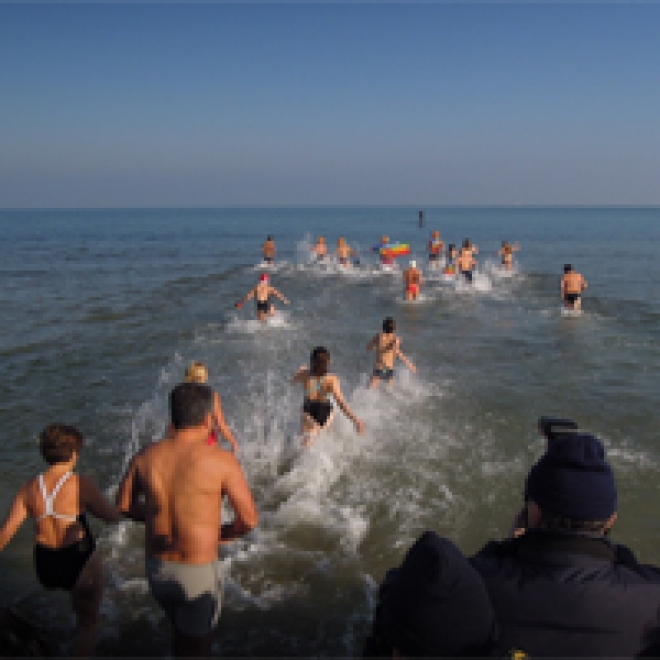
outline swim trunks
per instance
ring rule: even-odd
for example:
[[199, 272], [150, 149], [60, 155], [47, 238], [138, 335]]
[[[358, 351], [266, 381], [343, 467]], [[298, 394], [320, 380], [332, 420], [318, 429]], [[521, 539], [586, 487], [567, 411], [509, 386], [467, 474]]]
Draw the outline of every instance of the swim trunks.
[[564, 298], [566, 302], [570, 303], [574, 303], [581, 298], [581, 294], [577, 293], [567, 293]]
[[461, 270], [461, 275], [465, 276], [466, 281], [471, 283], [473, 280], [473, 272], [470, 270]]
[[437, 253], [429, 253], [429, 261], [431, 262], [438, 261], [439, 259], [439, 254]]
[[340, 257], [339, 259], [339, 263], [342, 265], [348, 265], [349, 263], [349, 259], [345, 257]]
[[149, 556], [145, 557], [145, 571], [152, 594], [178, 631], [191, 637], [202, 637], [213, 631], [218, 622], [221, 608], [222, 594], [222, 569], [219, 561], [200, 565], [166, 561]]
[[373, 377], [376, 377], [387, 382], [391, 381], [394, 377], [394, 370], [389, 368], [384, 367], [382, 368], [375, 368], [373, 371]]
[[81, 514], [77, 519], [83, 528], [85, 535], [82, 539], [71, 545], [57, 548], [53, 548], [36, 543], [34, 550], [34, 559], [37, 578], [45, 589], [61, 589], [69, 591], [75, 586], [81, 572], [96, 548], [96, 544], [85, 515]]
[[419, 294], [419, 285], [417, 284], [409, 284], [406, 288], [406, 293], [409, 293], [415, 296]]
[[257, 300], [256, 305], [256, 307], [257, 311], [262, 312], [268, 313], [270, 310], [270, 303], [268, 300], [262, 301]]
[[275, 259], [271, 256], [264, 256], [263, 261], [267, 263], [272, 264], [274, 260]]
[[312, 400], [306, 397], [303, 404], [303, 412], [308, 415], [321, 426], [324, 426], [327, 422], [332, 412], [333, 406], [328, 400]]

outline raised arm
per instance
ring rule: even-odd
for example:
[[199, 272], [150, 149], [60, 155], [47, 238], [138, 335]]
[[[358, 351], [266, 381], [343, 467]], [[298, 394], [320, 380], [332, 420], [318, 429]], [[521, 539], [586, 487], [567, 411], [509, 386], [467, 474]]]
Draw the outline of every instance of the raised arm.
[[116, 505], [120, 513], [124, 516], [137, 522], [145, 522], [145, 504], [142, 498], [144, 494], [138, 469], [138, 465], [140, 458], [139, 452], [133, 457], [125, 474], [119, 486], [116, 497]]
[[302, 364], [292, 378], [291, 384], [304, 383], [305, 379], [309, 376], [309, 368]]
[[116, 506], [109, 502], [103, 494], [95, 482], [88, 478], [80, 476], [79, 478], [81, 489], [81, 497], [84, 508], [97, 518], [109, 523], [117, 522], [120, 518], [120, 513]]
[[26, 496], [28, 485], [26, 482], [21, 488], [16, 495], [5, 520], [0, 530], [0, 551], [3, 550], [18, 530], [27, 516], [28, 512], [26, 501]]
[[411, 372], [416, 373], [416, 367], [404, 354], [401, 350], [398, 343], [397, 345], [395, 353], [401, 360]]
[[358, 433], [363, 434], [366, 428], [364, 422], [357, 417], [350, 408], [344, 399], [340, 387], [339, 379], [335, 376], [330, 379], [331, 392], [335, 400], [342, 411], [354, 424]]
[[216, 423], [219, 431], [226, 440], [232, 445], [233, 453], [238, 456], [239, 450], [239, 446], [230, 428], [227, 424], [224, 417], [222, 409], [220, 397], [217, 393], [214, 393], [214, 414]]
[[229, 457], [228, 471], [222, 494], [226, 494], [234, 511], [234, 521], [221, 525], [219, 544], [228, 543], [245, 535], [258, 524], [258, 514], [254, 500], [240, 465], [234, 457]]
[[286, 304], [290, 304], [289, 301], [283, 294], [273, 287], [270, 288], [270, 293]]

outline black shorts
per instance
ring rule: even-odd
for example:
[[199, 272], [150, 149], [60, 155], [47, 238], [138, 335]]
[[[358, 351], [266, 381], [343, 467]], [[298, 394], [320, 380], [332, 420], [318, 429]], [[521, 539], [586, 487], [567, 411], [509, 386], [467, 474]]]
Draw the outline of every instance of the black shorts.
[[315, 401], [305, 398], [303, 406], [303, 412], [307, 414], [321, 426], [325, 425], [331, 415], [333, 406], [329, 401]]
[[259, 312], [263, 312], [268, 313], [270, 310], [271, 305], [270, 305], [269, 301], [257, 301], [256, 306], [257, 311]]
[[394, 370], [387, 368], [376, 368], [373, 372], [373, 377], [376, 377], [386, 382], [390, 382], [394, 377]]
[[264, 256], [262, 260], [266, 263], [272, 264], [274, 260], [275, 259], [271, 256]]
[[430, 253], [429, 256], [429, 262], [434, 262], [439, 260], [439, 254]]
[[581, 294], [577, 293], [568, 293], [564, 295], [564, 300], [569, 303], [574, 303], [581, 298]]
[[465, 277], [466, 281], [471, 283], [473, 280], [473, 272], [470, 270], [463, 270], [462, 269], [461, 274]]

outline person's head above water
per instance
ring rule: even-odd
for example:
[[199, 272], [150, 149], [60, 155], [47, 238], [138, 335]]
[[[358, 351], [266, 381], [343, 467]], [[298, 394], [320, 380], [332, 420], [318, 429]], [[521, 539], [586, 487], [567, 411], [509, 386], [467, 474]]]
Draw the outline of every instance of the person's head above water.
[[388, 243], [389, 241], [389, 237], [385, 235], [383, 235], [381, 241], [383, 243]]
[[206, 367], [199, 361], [193, 361], [188, 367], [185, 373], [185, 382], [188, 382], [204, 384], [208, 382], [208, 372]]
[[325, 241], [324, 237], [320, 236], [322, 237], [319, 237], [317, 242], [320, 243], [324, 243]]
[[266, 282], [270, 279], [269, 278], [267, 273], [262, 273], [260, 276], [259, 281], [262, 282]]
[[396, 328], [396, 324], [395, 321], [392, 317], [388, 317], [384, 319], [383, 324], [383, 332], [388, 334], [394, 332]]
[[328, 366], [330, 359], [329, 351], [324, 346], [319, 346], [314, 348], [310, 357], [310, 371], [312, 375], [318, 377], [327, 375]]
[[339, 238], [338, 240], [338, 244], [341, 245], [343, 245], [345, 242], [344, 238]]
[[462, 246], [467, 249], [471, 248], [472, 246], [471, 242], [469, 238], [465, 238], [467, 239], [464, 239]]
[[564, 267], [564, 273], [568, 273], [572, 271], [573, 271], [573, 266], [570, 264], [565, 264]]
[[268, 235], [267, 237], [267, 241], [271, 241], [273, 240], [271, 235]]
[[439, 238], [440, 236], [440, 232], [436, 230], [433, 233], [433, 238]]

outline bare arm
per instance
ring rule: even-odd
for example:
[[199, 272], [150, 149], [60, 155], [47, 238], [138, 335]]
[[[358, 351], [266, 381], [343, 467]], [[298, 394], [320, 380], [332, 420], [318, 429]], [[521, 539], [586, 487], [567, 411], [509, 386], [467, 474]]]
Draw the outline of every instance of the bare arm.
[[305, 379], [309, 376], [309, 368], [302, 364], [294, 375], [292, 379], [291, 384], [304, 383]]
[[365, 430], [365, 423], [356, 416], [345, 401], [341, 392], [339, 380], [336, 376], [332, 378], [330, 383], [331, 387], [331, 392], [335, 400], [342, 411], [354, 424], [358, 433], [363, 434]]
[[379, 336], [380, 335], [375, 335], [368, 343], [366, 347], [366, 350], [372, 350], [378, 346]]
[[270, 288], [270, 293], [286, 304], [290, 304], [288, 299], [276, 289], [273, 287]]
[[18, 530], [27, 516], [28, 512], [25, 498], [28, 484], [24, 484], [22, 488], [17, 493], [4, 522], [0, 530], [0, 550], [3, 550]]
[[416, 366], [404, 355], [399, 346], [397, 346], [396, 350], [396, 354], [411, 372], [416, 373]]
[[242, 303], [246, 302], [254, 297], [256, 293], [256, 287], [254, 287], [254, 288], [250, 290], [242, 300], [241, 303]]
[[238, 456], [239, 446], [230, 428], [227, 424], [224, 417], [222, 409], [220, 397], [217, 393], [214, 393], [215, 405], [214, 416], [219, 431], [226, 440], [232, 445], [233, 453]]
[[116, 497], [116, 505], [120, 513], [126, 517], [137, 522], [145, 522], [145, 504], [142, 498], [144, 493], [137, 468], [137, 464], [139, 461], [140, 454], [136, 454], [133, 458], [119, 486]]
[[81, 490], [83, 494], [83, 500], [84, 508], [98, 518], [108, 523], [117, 522], [120, 518], [120, 513], [116, 506], [109, 502], [94, 481], [88, 478], [80, 476]]
[[221, 525], [219, 544], [225, 544], [245, 535], [258, 524], [258, 514], [254, 500], [242, 470], [237, 460], [232, 456], [228, 474], [223, 491], [227, 496], [234, 511], [234, 521]]

